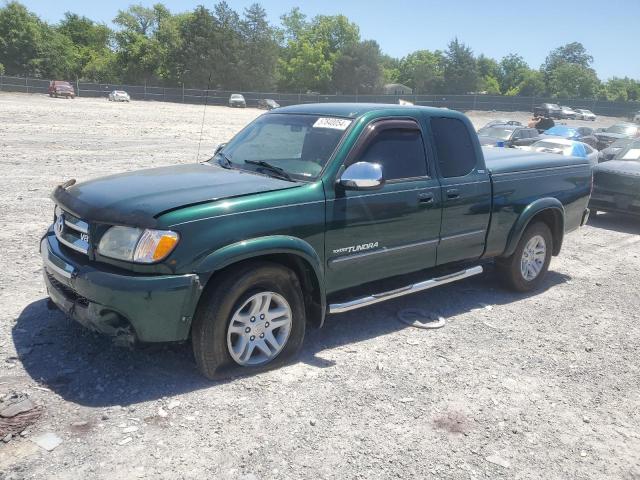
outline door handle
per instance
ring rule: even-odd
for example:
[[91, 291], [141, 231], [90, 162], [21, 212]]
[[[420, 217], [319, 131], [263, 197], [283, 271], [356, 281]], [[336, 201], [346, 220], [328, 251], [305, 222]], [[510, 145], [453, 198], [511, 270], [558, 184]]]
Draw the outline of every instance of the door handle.
[[425, 192], [423, 192], [418, 194], [418, 199], [420, 204], [425, 205], [430, 205], [434, 203], [434, 197], [433, 193]]
[[447, 193], [447, 198], [450, 199], [456, 199], [460, 197], [460, 194], [458, 190], [456, 189], [449, 189], [445, 192]]

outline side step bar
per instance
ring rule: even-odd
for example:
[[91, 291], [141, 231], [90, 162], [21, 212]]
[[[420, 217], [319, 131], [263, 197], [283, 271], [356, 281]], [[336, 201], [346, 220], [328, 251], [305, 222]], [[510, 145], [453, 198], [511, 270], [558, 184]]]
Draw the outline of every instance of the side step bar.
[[427, 280], [397, 289], [378, 294], [372, 295], [342, 303], [332, 304], [329, 305], [329, 314], [341, 313], [365, 307], [381, 302], [406, 295], [426, 290], [449, 283], [467, 278], [484, 272], [482, 266], [476, 266], [471, 268], [440, 277]]

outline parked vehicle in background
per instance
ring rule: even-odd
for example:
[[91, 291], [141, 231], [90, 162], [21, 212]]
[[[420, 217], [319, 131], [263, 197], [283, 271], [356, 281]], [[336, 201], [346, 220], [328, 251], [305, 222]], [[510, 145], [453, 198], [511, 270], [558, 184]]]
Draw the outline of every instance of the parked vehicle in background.
[[543, 286], [551, 257], [559, 255], [565, 235], [586, 223], [592, 175], [586, 159], [529, 153], [508, 149], [481, 149], [470, 120], [457, 111], [434, 108], [390, 105], [317, 103], [285, 107], [260, 115], [203, 164], [184, 164], [113, 175], [80, 183], [67, 182], [54, 190], [55, 220], [40, 242], [46, 288], [52, 302], [73, 319], [93, 329], [129, 341], [163, 342], [191, 340], [195, 359], [203, 374], [210, 378], [228, 374], [230, 367], [260, 368], [283, 363], [301, 349], [307, 325], [321, 326], [327, 314], [350, 311], [480, 274], [487, 260], [495, 260], [499, 277], [513, 290], [527, 292]]
[[640, 125], [640, 110], [633, 115], [632, 120], [635, 123], [639, 123]]
[[538, 131], [534, 128], [525, 127], [516, 125], [504, 124], [493, 124], [495, 125], [481, 128], [478, 132], [479, 141], [482, 146], [492, 146], [509, 147], [529, 145], [538, 139]]
[[48, 89], [48, 93], [50, 97], [62, 97], [74, 99], [75, 97], [75, 91], [71, 83], [67, 81], [54, 80], [50, 82]]
[[576, 127], [565, 125], [557, 125], [547, 130], [541, 135], [541, 140], [548, 136], [558, 137], [585, 143], [595, 148], [597, 144], [597, 138], [595, 137], [595, 133], [593, 129], [588, 127]]
[[616, 155], [622, 151], [626, 146], [634, 141], [634, 139], [624, 138], [616, 140], [608, 147], [600, 151], [599, 154], [598, 160], [600, 163], [612, 160], [616, 157]]
[[533, 110], [534, 116], [545, 116], [558, 119], [562, 118], [562, 111], [560, 106], [556, 104], [550, 103], [544, 103], [538, 106], [535, 106]]
[[600, 164], [594, 168], [594, 186], [589, 205], [595, 215], [598, 211], [609, 212], [616, 212], [640, 215], [640, 140], [632, 140], [615, 157], [615, 159]]
[[246, 102], [244, 96], [241, 94], [232, 94], [229, 99], [229, 106], [233, 108], [236, 107], [245, 108], [246, 106]]
[[496, 125], [501, 125], [520, 126], [524, 126], [521, 122], [513, 120], [496, 119], [498, 120], [493, 120], [484, 125], [482, 128], [485, 128], [490, 127]]
[[556, 137], [551, 137], [539, 140], [527, 147], [520, 147], [521, 149], [535, 152], [552, 153], [567, 156], [572, 156], [587, 159], [592, 167], [598, 164], [598, 151], [587, 144], [582, 142]]
[[280, 106], [275, 100], [271, 99], [260, 99], [258, 102], [258, 108], [267, 110], [271, 110], [277, 108], [281, 107]]
[[125, 91], [119, 90], [112, 90], [114, 91], [110, 92], [108, 97], [109, 101], [120, 102], [130, 102], [130, 98], [129, 94]]
[[561, 111], [560, 114], [562, 119], [576, 119], [578, 114], [571, 107], [567, 106], [562, 106], [560, 107]]
[[596, 120], [596, 116], [594, 113], [587, 109], [575, 109], [576, 114], [576, 119], [584, 120], [589, 121], [594, 121]]
[[640, 125], [629, 123], [618, 123], [620, 124], [615, 124], [605, 129], [598, 129], [595, 133], [597, 140], [597, 149], [600, 150], [604, 149], [611, 145], [616, 140], [625, 138], [632, 139], [636, 138], [640, 136]]

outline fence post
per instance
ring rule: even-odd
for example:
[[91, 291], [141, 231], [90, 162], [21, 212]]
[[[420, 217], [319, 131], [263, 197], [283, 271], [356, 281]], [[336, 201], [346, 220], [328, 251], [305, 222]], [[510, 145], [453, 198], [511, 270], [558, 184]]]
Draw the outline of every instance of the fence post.
[[477, 94], [474, 94], [473, 103], [473, 110], [475, 111], [477, 108]]
[[0, 74], [0, 91], [2, 91], [3, 81], [3, 75]]
[[166, 100], [166, 94], [165, 96], [166, 89], [167, 88], [163, 87], [163, 102], [167, 101]]
[[28, 78], [29, 77], [25, 76], [25, 83], [26, 89], [26, 93], [29, 93], [29, 91]]
[[184, 82], [182, 82], [182, 103], [184, 103], [185, 99], [185, 91]]
[[145, 79], [144, 88], [144, 100], [146, 100], [147, 94], [147, 83]]

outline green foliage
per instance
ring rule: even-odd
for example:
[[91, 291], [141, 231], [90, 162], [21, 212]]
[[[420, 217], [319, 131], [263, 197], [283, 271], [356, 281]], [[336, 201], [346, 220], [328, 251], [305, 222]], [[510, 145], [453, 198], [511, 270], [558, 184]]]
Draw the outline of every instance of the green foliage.
[[546, 89], [543, 74], [539, 71], [528, 69], [527, 71], [523, 72], [519, 83], [504, 93], [507, 95], [528, 96], [528, 97], [541, 96], [545, 94]]
[[288, 14], [282, 16], [284, 44], [278, 62], [278, 84], [281, 89], [293, 91], [315, 91], [324, 92], [329, 91], [332, 84], [332, 78], [333, 68], [342, 50], [359, 42], [360, 38], [358, 27], [342, 15], [331, 16], [319, 15], [308, 21], [299, 9], [295, 8]]
[[399, 67], [399, 79], [401, 83], [413, 88], [414, 92], [418, 94], [429, 94], [442, 93], [444, 89], [445, 55], [440, 51], [419, 50], [408, 55], [401, 60]]
[[498, 80], [494, 77], [490, 75], [487, 75], [481, 78], [481, 85], [480, 90], [490, 95], [498, 95], [501, 93], [500, 86]]
[[5, 69], [3, 64], [1, 62], [0, 65], [0, 75], [3, 75], [5, 73]]
[[16, 2], [9, 2], [4, 8], [0, 9], [0, 56], [6, 69], [13, 74], [38, 75], [39, 57], [42, 51], [44, 32], [44, 24], [35, 15], [31, 13], [22, 5]]
[[518, 86], [524, 79], [530, 69], [527, 63], [520, 55], [514, 54], [509, 54], [501, 59], [500, 63], [501, 79], [501, 91], [506, 92], [516, 90]]
[[560, 98], [594, 98], [598, 92], [600, 83], [593, 69], [576, 64], [570, 63], [562, 63], [553, 69], [549, 74], [547, 82], [548, 89], [556, 96]]
[[628, 77], [622, 78], [613, 77], [606, 82], [602, 87], [600, 96], [607, 100], [618, 101], [636, 101], [640, 100], [640, 82], [629, 78]]
[[417, 50], [400, 59], [383, 54], [375, 40], [361, 40], [358, 26], [342, 15], [319, 15], [309, 19], [297, 7], [282, 17], [279, 27], [270, 24], [265, 9], [256, 2], [239, 13], [223, 1], [174, 15], [161, 2], [149, 7], [138, 4], [118, 12], [114, 20], [115, 29], [68, 11], [57, 25], [44, 22], [17, 1], [8, 1], [0, 9], [0, 72], [45, 78], [74, 80], [81, 79], [109, 83], [144, 83], [201, 88], [209, 84], [211, 88], [245, 91], [333, 92], [354, 93], [378, 93], [386, 83], [402, 83], [414, 89], [415, 94], [461, 94], [480, 91], [495, 94], [568, 98], [598, 98], [621, 101], [640, 101], [640, 81], [627, 78], [612, 78], [602, 84], [592, 68], [593, 59], [581, 43], [573, 42], [552, 50], [539, 70], [534, 70], [518, 54], [509, 54], [499, 61], [481, 54], [476, 57], [468, 46], [456, 39], [450, 42], [446, 51]]
[[379, 45], [375, 41], [369, 40], [349, 45], [347, 45], [334, 63], [333, 72], [333, 85], [336, 90], [343, 93], [372, 93], [376, 91], [381, 87], [383, 76], [381, 64], [381, 54]]
[[477, 90], [479, 78], [476, 60], [471, 49], [456, 38], [449, 43], [445, 56], [444, 80], [448, 92], [453, 93], [469, 93]]

